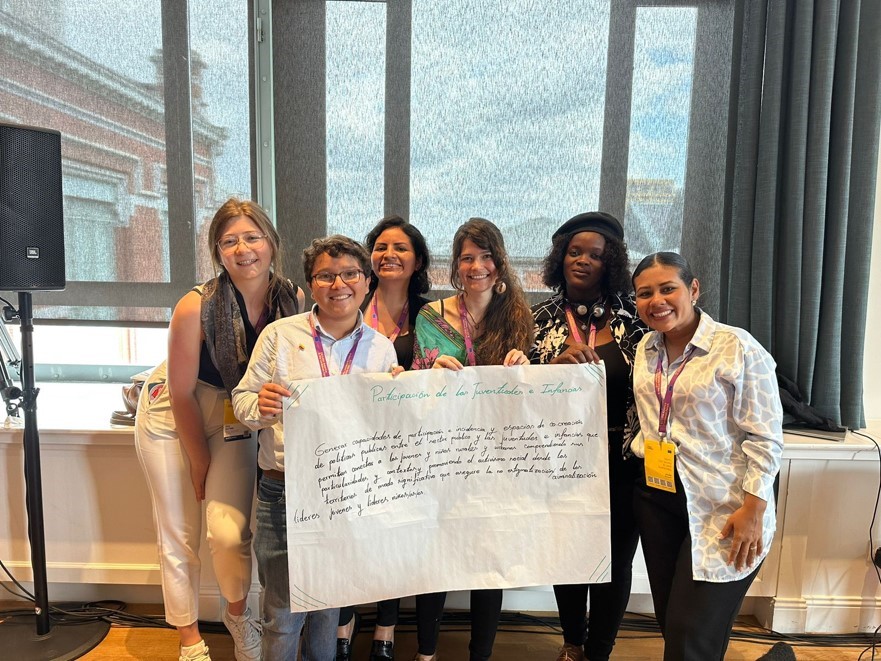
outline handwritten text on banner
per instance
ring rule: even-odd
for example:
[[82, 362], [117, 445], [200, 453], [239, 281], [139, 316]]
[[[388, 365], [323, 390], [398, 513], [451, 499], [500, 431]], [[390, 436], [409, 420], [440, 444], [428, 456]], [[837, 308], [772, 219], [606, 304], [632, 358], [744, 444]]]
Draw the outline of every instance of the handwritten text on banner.
[[389, 375], [350, 375], [297, 382], [284, 414], [287, 520], [292, 611], [301, 611], [363, 603], [434, 591], [608, 581], [610, 568], [605, 376], [602, 366], [550, 366], [488, 367], [407, 372], [394, 378]]

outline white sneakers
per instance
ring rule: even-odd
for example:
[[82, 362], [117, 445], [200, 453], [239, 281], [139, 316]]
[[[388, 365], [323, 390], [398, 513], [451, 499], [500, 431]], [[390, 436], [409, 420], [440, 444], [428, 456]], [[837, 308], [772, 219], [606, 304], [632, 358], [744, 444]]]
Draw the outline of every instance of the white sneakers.
[[181, 647], [180, 652], [179, 661], [211, 661], [208, 648], [204, 640], [200, 640], [197, 644], [187, 647]]
[[224, 607], [222, 618], [233, 639], [235, 648], [235, 657], [237, 661], [261, 661], [261, 650], [262, 626], [252, 616], [249, 608], [240, 616], [232, 616]]

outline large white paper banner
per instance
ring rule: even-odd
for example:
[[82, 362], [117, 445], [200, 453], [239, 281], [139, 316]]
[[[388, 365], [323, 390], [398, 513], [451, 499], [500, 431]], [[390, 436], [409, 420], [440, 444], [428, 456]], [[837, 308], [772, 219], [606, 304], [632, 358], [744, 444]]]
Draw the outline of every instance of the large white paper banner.
[[287, 521], [291, 606], [293, 612], [357, 604], [427, 592], [608, 581], [610, 569], [607, 442], [604, 368], [596, 365], [467, 368], [458, 372], [443, 369], [407, 372], [394, 378], [387, 374], [334, 377], [297, 382], [284, 414]]

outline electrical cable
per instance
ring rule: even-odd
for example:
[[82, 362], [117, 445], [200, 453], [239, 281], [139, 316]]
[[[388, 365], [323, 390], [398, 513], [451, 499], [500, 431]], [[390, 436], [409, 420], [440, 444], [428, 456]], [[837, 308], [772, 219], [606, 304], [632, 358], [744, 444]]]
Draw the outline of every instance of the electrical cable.
[[[735, 624], [730, 638], [744, 642], [763, 643], [785, 642], [795, 647], [864, 647], [857, 661], [871, 651], [871, 660], [875, 658], [881, 624], [871, 633], [831, 634], [785, 634], [761, 627], [745, 629]], [[104, 600], [80, 605], [50, 606], [50, 616], [55, 624], [72, 625], [101, 619], [113, 625], [134, 628], [148, 627], [174, 629], [159, 615], [138, 615], [125, 612], [126, 603], [116, 600]], [[501, 615], [498, 631], [544, 635], [550, 632], [562, 634], [559, 618], [539, 616], [518, 612], [505, 612]], [[662, 637], [655, 616], [627, 611], [620, 626], [621, 638], [629, 639]], [[466, 611], [444, 612], [441, 625], [443, 631], [470, 631], [470, 613]], [[881, 445], [872, 437], [855, 430], [849, 430], [872, 441], [879, 456], [879, 481], [874, 510], [869, 529], [870, 550], [875, 548], [873, 531], [881, 501]], [[1, 560], [0, 567], [21, 592], [17, 593], [1, 582], [0, 586], [18, 598], [34, 602], [34, 597], [12, 574]], [[404, 631], [416, 631], [416, 614], [411, 611], [400, 613], [398, 625]], [[199, 627], [207, 633], [228, 633], [222, 622], [200, 622]], [[362, 630], [368, 630], [375, 626], [375, 612], [362, 613]], [[32, 609], [11, 609], [0, 611], [0, 616], [27, 615], [32, 613]], [[881, 581], [881, 569], [873, 563], [880, 585]]]
[[[874, 444], [879, 460], [879, 479], [872, 519], [870, 523], [868, 532], [870, 561], [872, 564], [880, 585], [881, 585], [881, 569], [876, 562], [878, 551], [875, 545], [873, 532], [881, 500], [881, 446], [875, 438], [869, 435], [850, 428], [849, 431], [870, 440]], [[863, 655], [871, 649], [871, 659], [874, 660], [877, 647], [876, 637], [881, 627], [881, 624], [873, 631], [871, 645], [864, 650], [860, 655], [859, 659], [862, 659]]]

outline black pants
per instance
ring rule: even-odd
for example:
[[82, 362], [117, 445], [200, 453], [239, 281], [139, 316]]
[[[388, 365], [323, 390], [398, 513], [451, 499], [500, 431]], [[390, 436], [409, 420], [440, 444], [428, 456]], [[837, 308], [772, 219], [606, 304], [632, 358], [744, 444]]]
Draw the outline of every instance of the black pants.
[[[376, 625], [385, 627], [397, 625], [399, 615], [400, 599], [396, 598], [377, 602], [377, 610]], [[350, 606], [348, 607], [340, 608], [339, 621], [338, 626], [345, 626], [351, 621], [354, 614], [354, 607]]]
[[[485, 590], [472, 590], [470, 594], [471, 608], [471, 639], [469, 645], [470, 661], [488, 661], [491, 656], [500, 617], [503, 593], [502, 589], [489, 589]], [[418, 652], [423, 655], [432, 655], [436, 652], [440, 623], [442, 616], [446, 593], [434, 593], [416, 596]]]
[[[584, 584], [555, 585], [554, 590], [565, 642], [579, 647], [583, 646], [588, 661], [606, 661], [610, 655], [630, 596], [632, 577], [632, 563], [639, 537], [633, 507], [633, 496], [636, 479], [642, 474], [641, 461], [637, 459], [624, 460], [619, 448], [613, 447], [609, 459], [611, 546], [612, 571], [610, 583], [588, 585]], [[590, 615], [586, 622], [588, 593], [590, 597]]]
[[677, 476], [676, 483], [677, 493], [673, 494], [642, 485], [635, 489], [634, 506], [644, 551], [655, 611], [665, 642], [664, 661], [723, 661], [732, 627], [746, 593], [759, 570], [758, 566], [751, 574], [741, 580], [721, 583], [693, 580], [691, 546], [686, 499], [682, 485]]

